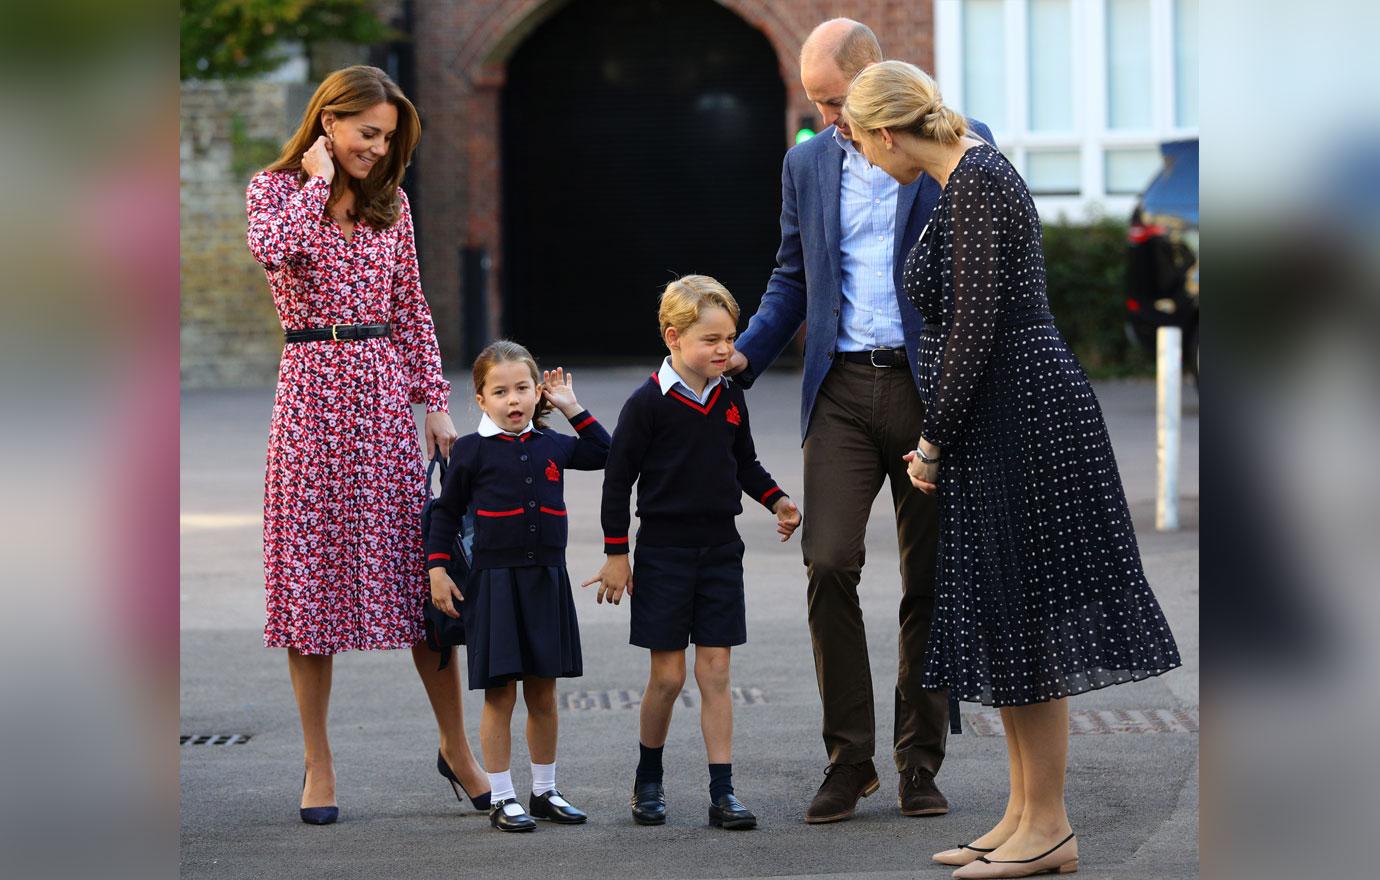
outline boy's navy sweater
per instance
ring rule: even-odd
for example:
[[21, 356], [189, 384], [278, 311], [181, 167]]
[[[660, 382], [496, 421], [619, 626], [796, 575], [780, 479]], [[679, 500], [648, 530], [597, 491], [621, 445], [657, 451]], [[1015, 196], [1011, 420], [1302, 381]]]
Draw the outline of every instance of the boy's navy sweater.
[[475, 532], [472, 550], [474, 569], [564, 564], [568, 530], [563, 492], [565, 470], [597, 470], [604, 467], [610, 447], [610, 435], [586, 410], [570, 418], [579, 438], [539, 428], [517, 437], [502, 434], [486, 438], [475, 433], [459, 438], [453, 445], [442, 491], [432, 514], [430, 535], [426, 536], [427, 568], [443, 566], [450, 560], [450, 550], [467, 509], [475, 512]]
[[655, 374], [629, 397], [619, 417], [607, 463], [603, 490], [602, 519], [606, 554], [627, 554], [630, 523], [629, 504], [632, 486], [637, 483], [638, 540], [650, 546], [702, 547], [728, 543], [739, 538], [733, 519], [742, 512], [741, 495], [746, 493], [769, 509], [785, 494], [757, 460], [743, 390], [724, 377], [704, 406], [675, 389], [663, 395]]

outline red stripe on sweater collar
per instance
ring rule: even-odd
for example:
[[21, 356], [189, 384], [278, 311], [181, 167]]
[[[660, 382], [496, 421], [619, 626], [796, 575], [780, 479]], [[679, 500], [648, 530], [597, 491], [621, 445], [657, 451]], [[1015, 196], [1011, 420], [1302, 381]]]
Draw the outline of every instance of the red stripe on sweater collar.
[[701, 405], [682, 394], [675, 389], [671, 389], [667, 394], [674, 397], [686, 405], [699, 412], [706, 415], [712, 410], [716, 403], [724, 386], [722, 382], [716, 386], [710, 399], [705, 405]]

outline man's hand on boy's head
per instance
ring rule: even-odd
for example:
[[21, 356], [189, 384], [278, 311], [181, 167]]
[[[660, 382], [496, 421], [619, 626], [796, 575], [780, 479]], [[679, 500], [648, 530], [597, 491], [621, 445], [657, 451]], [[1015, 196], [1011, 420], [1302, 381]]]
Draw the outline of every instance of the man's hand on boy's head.
[[633, 588], [631, 568], [627, 554], [611, 554], [606, 557], [606, 561], [597, 574], [589, 580], [583, 583], [581, 587], [586, 587], [599, 583], [600, 587], [596, 597], [596, 604], [602, 604], [606, 599], [613, 604], [620, 604], [624, 591], [630, 596]]
[[783, 496], [775, 502], [772, 509], [778, 520], [777, 530], [782, 535], [781, 542], [788, 541], [803, 520], [798, 508], [788, 496]]
[[567, 417], [577, 415], [581, 410], [573, 389], [573, 373], [566, 373], [563, 369], [558, 367], [555, 371], [543, 371], [541, 393], [548, 400]]

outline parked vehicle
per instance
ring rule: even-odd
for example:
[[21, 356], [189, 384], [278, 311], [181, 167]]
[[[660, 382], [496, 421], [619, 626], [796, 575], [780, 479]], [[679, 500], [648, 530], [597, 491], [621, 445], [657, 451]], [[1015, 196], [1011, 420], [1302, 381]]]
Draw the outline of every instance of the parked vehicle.
[[1199, 313], [1199, 140], [1193, 139], [1161, 144], [1164, 166], [1146, 188], [1132, 214], [1128, 236], [1126, 331], [1132, 341], [1153, 353], [1156, 349], [1156, 331], [1159, 326], [1179, 326], [1183, 331], [1184, 368], [1198, 381]]

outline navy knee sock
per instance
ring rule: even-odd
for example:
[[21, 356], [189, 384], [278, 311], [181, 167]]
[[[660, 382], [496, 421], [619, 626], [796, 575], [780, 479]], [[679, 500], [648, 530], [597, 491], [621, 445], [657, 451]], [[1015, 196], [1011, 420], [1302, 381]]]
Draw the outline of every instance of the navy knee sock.
[[649, 748], [639, 742], [640, 758], [636, 773], [635, 785], [641, 785], [647, 783], [661, 783], [663, 779], [663, 773], [662, 756], [664, 747]]
[[710, 793], [711, 801], [717, 802], [721, 796], [733, 793], [732, 776], [732, 763], [714, 764], [708, 764], [710, 775]]

